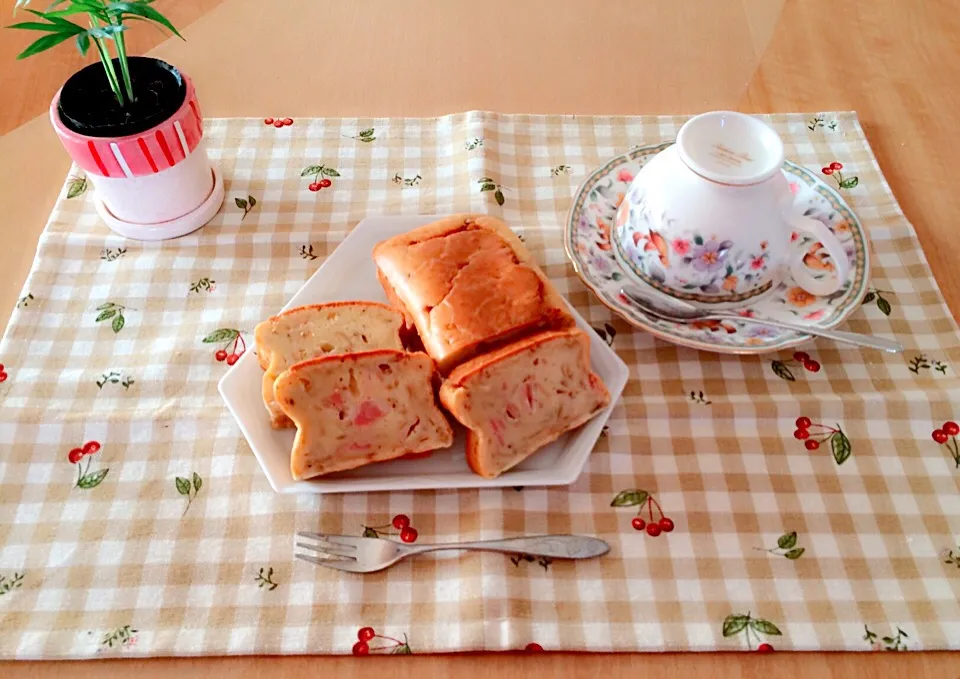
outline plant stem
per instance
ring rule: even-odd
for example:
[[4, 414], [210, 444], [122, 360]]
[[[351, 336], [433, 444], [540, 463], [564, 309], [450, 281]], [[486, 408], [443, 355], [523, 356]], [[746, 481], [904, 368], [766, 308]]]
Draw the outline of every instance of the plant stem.
[[117, 33], [114, 37], [116, 44], [118, 59], [123, 78], [124, 86], [127, 98], [131, 103], [135, 100], [125, 45], [125, 39], [123, 33]]
[[[108, 82], [120, 105], [124, 106], [124, 99], [109, 51], [101, 38], [93, 38], [94, 43], [96, 44], [100, 59], [105, 71]], [[99, 22], [93, 13], [89, 14], [91, 25], [93, 28], [99, 27]]]

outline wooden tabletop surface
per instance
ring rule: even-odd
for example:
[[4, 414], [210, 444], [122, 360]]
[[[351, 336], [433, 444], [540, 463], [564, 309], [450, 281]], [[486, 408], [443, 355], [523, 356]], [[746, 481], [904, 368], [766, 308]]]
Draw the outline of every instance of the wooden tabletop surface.
[[[960, 158], [960, 0], [673, 0], [666, 2], [555, 0], [487, 0], [483, 2], [416, 0], [286, 0], [281, 4], [250, 0], [160, 0], [156, 3], [179, 27], [189, 42], [173, 41], [140, 26], [131, 33], [132, 51], [148, 51], [177, 65], [193, 77], [207, 116], [429, 116], [474, 109], [508, 112], [603, 114], [691, 113], [725, 107], [754, 113], [856, 109], [892, 190], [915, 228], [954, 317], [960, 312], [960, 270], [955, 249], [960, 192], [950, 189], [952, 162]], [[666, 676], [755, 677], [960, 677], [960, 657], [944, 653], [737, 654], [619, 655], [549, 654], [535, 657], [506, 654], [385, 658], [212, 658], [0, 664], [4, 678], [205, 676], [243, 679], [264, 676], [412, 677], [483, 671], [506, 677], [537, 676], [658, 678]], [[0, 322], [6, 323], [32, 261], [37, 241], [70, 164], [43, 114], [62, 81], [84, 62], [66, 45], [27, 61], [12, 61], [32, 36], [0, 30], [0, 134], [0, 196], [3, 242], [0, 252]], [[0, 0], [0, 16], [9, 17], [14, 0]]]

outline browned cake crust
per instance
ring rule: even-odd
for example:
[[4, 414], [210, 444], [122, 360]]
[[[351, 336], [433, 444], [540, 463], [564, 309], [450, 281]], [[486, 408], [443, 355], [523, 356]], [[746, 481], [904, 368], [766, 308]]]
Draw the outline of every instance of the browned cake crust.
[[569, 327], [574, 324], [564, 302], [516, 235], [498, 218], [476, 215], [455, 215], [391, 238], [377, 245], [373, 253], [381, 282], [389, 298], [415, 325], [426, 350], [437, 362], [441, 371], [445, 373], [482, 351], [524, 335], [544, 329]]

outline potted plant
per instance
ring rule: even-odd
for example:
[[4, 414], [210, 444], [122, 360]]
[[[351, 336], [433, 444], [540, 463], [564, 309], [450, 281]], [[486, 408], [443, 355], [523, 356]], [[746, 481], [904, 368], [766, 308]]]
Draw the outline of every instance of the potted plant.
[[[72, 75], [54, 96], [50, 108], [51, 121], [67, 153], [86, 174], [95, 191], [94, 198], [98, 212], [111, 229], [127, 237], [145, 240], [160, 240], [184, 235], [204, 225], [218, 211], [223, 199], [223, 182], [218, 168], [210, 163], [205, 150], [201, 112], [191, 80], [176, 68], [158, 59], [127, 56], [124, 34], [130, 21], [141, 20], [159, 25], [183, 39], [171, 22], [152, 6], [153, 0], [55, 0], [45, 12], [24, 8], [37, 19], [13, 24], [12, 28], [45, 33], [17, 57], [26, 58], [71, 39], [83, 56], [94, 47], [100, 59]], [[15, 10], [28, 4], [29, 0], [17, 0]], [[85, 19], [87, 26], [74, 22], [74, 17]]]

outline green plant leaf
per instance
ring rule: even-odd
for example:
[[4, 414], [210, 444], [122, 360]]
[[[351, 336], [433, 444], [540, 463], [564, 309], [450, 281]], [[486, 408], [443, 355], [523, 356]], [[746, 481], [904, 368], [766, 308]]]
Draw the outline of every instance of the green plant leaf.
[[76, 33], [68, 32], [61, 32], [44, 36], [38, 39], [17, 56], [17, 59], [24, 59], [51, 48], [59, 44], [72, 37]]
[[246, 209], [247, 203], [247, 201], [241, 198], [235, 198], [235, 203], [238, 208], [242, 209]]
[[647, 501], [650, 494], [646, 491], [638, 489], [632, 489], [620, 492], [611, 503], [611, 507], [619, 507], [640, 505]]
[[101, 322], [114, 317], [118, 312], [114, 309], [108, 309], [100, 313], [96, 319], [96, 322]]
[[766, 635], [782, 635], [782, 633], [776, 625], [766, 620], [760, 619], [751, 619], [749, 623], [751, 628]]
[[611, 275], [612, 280], [616, 282], [620, 281], [623, 277], [621, 273], [619, 272], [613, 272]]
[[795, 377], [784, 362], [777, 360], [771, 361], [771, 367], [775, 375], [786, 381], [795, 382]]
[[301, 173], [301, 177], [312, 176], [318, 174], [323, 168], [323, 166], [317, 165], [312, 165], [305, 168]]
[[494, 197], [498, 205], [503, 206], [505, 201], [504, 195], [499, 188], [494, 192]]
[[[74, 177], [67, 186], [67, 198], [75, 198], [85, 191], [87, 190], [87, 177]], [[82, 36], [77, 35], [77, 40], [79, 40]]]
[[882, 297], [878, 296], [877, 301], [877, 305], [878, 307], [884, 315], [889, 316], [892, 310], [889, 301]]
[[195, 472], [194, 472], [192, 476], [193, 480], [193, 484], [195, 492], [198, 492], [202, 486], [202, 480], [200, 476]]
[[870, 292], [865, 295], [865, 296], [862, 301], [863, 305], [871, 302], [875, 299], [876, 296], [874, 292]]
[[340, 177], [340, 174], [334, 168], [324, 167], [321, 171], [323, 175], [330, 177]]
[[695, 235], [694, 238], [694, 243], [699, 246], [699, 245], [703, 245], [704, 241], [703, 237], [699, 235]]
[[835, 460], [838, 465], [843, 464], [850, 456], [852, 452], [852, 448], [851, 443], [847, 436], [841, 431], [836, 431], [830, 438], [831, 449]]
[[371, 538], [377, 538], [379, 537], [376, 531], [366, 526], [363, 532], [362, 537]]
[[370, 129], [365, 129], [360, 131], [358, 134], [361, 137], [372, 137], [374, 134], [374, 128], [368, 128]]
[[96, 310], [99, 311], [112, 308], [116, 306], [116, 304], [111, 302], [107, 302], [100, 305], [96, 307]]
[[114, 318], [112, 322], [112, 328], [115, 334], [120, 332], [123, 328], [125, 324], [125, 319], [122, 313], [118, 313]]
[[358, 140], [365, 143], [367, 143], [375, 141], [376, 137], [363, 137]]
[[208, 335], [203, 339], [203, 343], [220, 343], [227, 342], [236, 338], [239, 334], [237, 330], [226, 328], [221, 328]]
[[255, 207], [257, 203], [256, 199], [252, 196], [248, 196], [248, 203], [251, 208]]
[[[90, 38], [89, 34], [85, 32], [76, 36], [76, 45], [79, 52], [82, 56], [86, 56], [88, 50], [90, 46]], [[73, 196], [68, 195], [68, 199]]]
[[858, 184], [858, 177], [855, 176], [844, 180], [840, 184], [841, 188], [848, 189], [855, 188]]
[[26, 22], [18, 22], [20, 23], [13, 24], [6, 27], [11, 29], [34, 30], [48, 32], [60, 32], [61, 30], [56, 23]]
[[110, 25], [112, 26], [95, 27], [87, 29], [86, 33], [92, 37], [98, 39], [113, 39], [116, 34], [126, 31], [128, 27], [119, 25]]
[[790, 550], [786, 553], [784, 555], [787, 559], [794, 560], [798, 559], [804, 552], [806, 550], [803, 548], [796, 548]]
[[186, 496], [189, 496], [190, 490], [190, 483], [188, 479], [181, 477], [176, 477], [175, 482], [176, 488], [179, 494]]
[[494, 179], [485, 176], [481, 177], [478, 181], [478, 183], [492, 183]]
[[777, 543], [779, 548], [784, 549], [789, 549], [793, 548], [796, 544], [797, 540], [797, 534], [796, 531], [784, 534], [778, 539]]
[[481, 192], [491, 191], [496, 190], [496, 188], [495, 184], [490, 183], [486, 183], [481, 186]]
[[394, 654], [413, 654], [409, 644], [405, 643], [396, 647], [391, 653]]
[[97, 472], [88, 474], [80, 478], [77, 484], [79, 488], [88, 489], [93, 488], [101, 484], [109, 472], [109, 469], [104, 469]]
[[743, 631], [751, 620], [748, 615], [728, 615], [723, 622], [722, 633], [724, 637], [728, 637], [736, 635]]
[[123, 14], [133, 14], [162, 25], [179, 38], [184, 39], [183, 37], [170, 21], [162, 14], [158, 11], [145, 3], [123, 2], [111, 2], [106, 7], [108, 14], [115, 16], [121, 19]]

